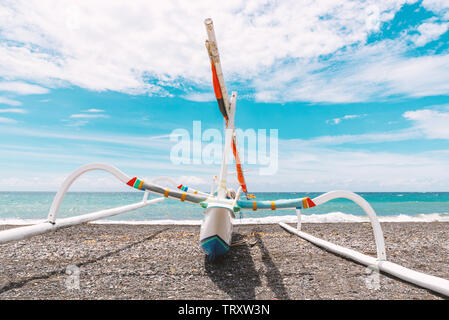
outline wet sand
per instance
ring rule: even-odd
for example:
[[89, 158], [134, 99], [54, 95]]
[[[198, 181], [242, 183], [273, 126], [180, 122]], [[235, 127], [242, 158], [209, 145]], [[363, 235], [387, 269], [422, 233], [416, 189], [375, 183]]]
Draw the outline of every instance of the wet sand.
[[[443, 299], [434, 293], [380, 273], [379, 283], [366, 267], [323, 250], [296, 236], [288, 233], [277, 225], [250, 225], [234, 226], [233, 246], [228, 254], [212, 262], [208, 261], [199, 245], [199, 226], [86, 224], [16, 242], [0, 245], [0, 299], [275, 299]], [[449, 223], [432, 222], [428, 223], [382, 223], [385, 239], [388, 260], [418, 271], [449, 279]], [[363, 253], [375, 256], [376, 250], [370, 223], [308, 223], [303, 225], [303, 231], [338, 244], [352, 248]], [[1, 231], [12, 226], [0, 226]]]

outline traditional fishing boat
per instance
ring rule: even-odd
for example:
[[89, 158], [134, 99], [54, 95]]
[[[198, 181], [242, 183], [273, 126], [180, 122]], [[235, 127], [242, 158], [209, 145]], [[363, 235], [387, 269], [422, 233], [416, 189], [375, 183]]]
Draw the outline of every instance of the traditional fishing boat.
[[[92, 163], [79, 168], [66, 178], [53, 200], [46, 222], [0, 231], [0, 243], [23, 239], [63, 228], [112, 216], [158, 203], [168, 198], [198, 204], [205, 210], [200, 232], [201, 247], [211, 259], [224, 254], [230, 250], [235, 214], [241, 210], [278, 210], [285, 209], [296, 210], [298, 222], [296, 228], [281, 222], [280, 226], [285, 230], [334, 253], [388, 274], [444, 295], [449, 296], [449, 281], [441, 278], [408, 269], [397, 264], [387, 261], [383, 232], [374, 210], [361, 196], [349, 191], [332, 191], [312, 199], [308, 197], [267, 201], [258, 201], [248, 192], [238, 151], [235, 122], [235, 114], [237, 93], [233, 91], [229, 97], [224, 80], [217, 43], [212, 20], [206, 18], [205, 23], [208, 38], [206, 45], [211, 64], [213, 87], [220, 111], [225, 121], [225, 143], [221, 167], [216, 188], [212, 186], [210, 194], [177, 183], [170, 178], [162, 177], [148, 182], [136, 177], [131, 177], [111, 165], [103, 163]], [[367, 215], [372, 226], [377, 250], [377, 257], [371, 257], [350, 249], [323, 240], [301, 231], [301, 210], [321, 205], [337, 198], [349, 199], [359, 205]], [[131, 187], [144, 192], [142, 201], [132, 204], [73, 217], [56, 219], [62, 201], [70, 186], [83, 174], [93, 170], [101, 170], [109, 172], [119, 180]], [[235, 158], [237, 178], [240, 186], [237, 193], [227, 187], [228, 165], [231, 149]], [[155, 193], [163, 197], [148, 200], [149, 193]], [[160, 184], [163, 180], [173, 185], [171, 189]], [[243, 192], [246, 196], [241, 199]]]

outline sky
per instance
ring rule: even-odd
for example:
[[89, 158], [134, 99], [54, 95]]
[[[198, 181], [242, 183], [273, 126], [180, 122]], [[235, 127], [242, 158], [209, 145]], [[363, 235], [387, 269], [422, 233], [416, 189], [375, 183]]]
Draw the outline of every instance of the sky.
[[[65, 178], [78, 167], [91, 162], [108, 162], [129, 175], [149, 180], [161, 176], [168, 176], [187, 185], [207, 190], [220, 165], [199, 163], [175, 164], [169, 157], [175, 143], [169, 136], [177, 129], [193, 133], [194, 121], [201, 121], [201, 130], [223, 129], [223, 120], [213, 94], [209, 60], [204, 44], [207, 36], [203, 22], [205, 18], [213, 18], [227, 89], [238, 92], [235, 125], [243, 130], [278, 130], [277, 171], [272, 175], [260, 175], [261, 164], [244, 164], [249, 191], [328, 191], [338, 189], [357, 191], [449, 191], [449, 2], [444, 0], [392, 1], [204, 1], [98, 1], [0, 0], [0, 191], [56, 191]], [[107, 173], [87, 173], [72, 186], [74, 191], [123, 191], [128, 190]], [[245, 140], [239, 146], [245, 150]]]

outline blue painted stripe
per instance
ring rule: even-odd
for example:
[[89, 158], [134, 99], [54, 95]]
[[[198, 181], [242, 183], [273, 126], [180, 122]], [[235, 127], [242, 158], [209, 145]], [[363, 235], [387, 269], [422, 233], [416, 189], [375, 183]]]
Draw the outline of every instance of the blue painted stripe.
[[208, 237], [201, 240], [201, 246], [204, 252], [208, 255], [210, 259], [214, 259], [216, 257], [224, 254], [228, 252], [230, 247], [230, 245], [226, 243], [222, 238], [217, 235], [213, 235], [213, 236]]
[[[273, 201], [263, 201], [243, 200], [238, 200], [237, 203], [238, 206], [243, 209], [253, 209], [253, 203], [256, 202], [257, 208], [258, 209], [272, 209], [272, 205], [271, 207]], [[303, 205], [302, 200], [306, 198], [300, 198], [298, 199], [288, 199], [278, 200], [274, 201], [274, 202], [276, 209], [295, 208], [303, 208]]]

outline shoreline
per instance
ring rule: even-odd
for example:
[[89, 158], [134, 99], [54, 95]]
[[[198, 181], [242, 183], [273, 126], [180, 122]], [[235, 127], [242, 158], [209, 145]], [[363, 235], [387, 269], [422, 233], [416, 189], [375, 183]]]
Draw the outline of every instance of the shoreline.
[[[0, 255], [3, 261], [0, 267], [0, 299], [275, 299], [439, 299], [443, 298], [431, 292], [383, 274], [379, 275], [379, 289], [373, 289], [376, 279], [371, 277], [366, 267], [323, 250], [273, 224], [246, 225], [236, 225], [234, 229], [233, 246], [228, 254], [212, 262], [208, 261], [199, 245], [199, 225], [157, 225], [101, 224], [96, 223], [71, 227], [29, 239], [0, 245]], [[388, 260], [418, 271], [449, 279], [449, 222], [408, 223], [384, 223], [383, 227]], [[348, 223], [303, 223], [303, 230], [322, 239], [374, 256], [376, 251], [370, 223]], [[75, 265], [79, 272], [79, 289], [67, 289], [70, 267]], [[16, 226], [1, 225], [0, 230]]]
[[[357, 215], [340, 212], [331, 212], [323, 214], [302, 214], [302, 223], [309, 223], [364, 223], [369, 222], [369, 218], [365, 215]], [[426, 214], [407, 215], [403, 214], [383, 216], [377, 216], [380, 223], [422, 223], [445, 222], [449, 222], [449, 213], [424, 213]], [[91, 222], [92, 224], [109, 225], [117, 224], [124, 225], [180, 225], [200, 226], [203, 219], [165, 219], [143, 220], [115, 220], [101, 219]], [[264, 217], [246, 217], [242, 218], [236, 217], [233, 221], [233, 225], [251, 225], [255, 224], [259, 225], [276, 224], [280, 222], [290, 223], [294, 224], [297, 220], [296, 214], [288, 215], [272, 215]], [[0, 219], [0, 226], [22, 226], [40, 223], [47, 221], [47, 218], [34, 219], [8, 218]]]

